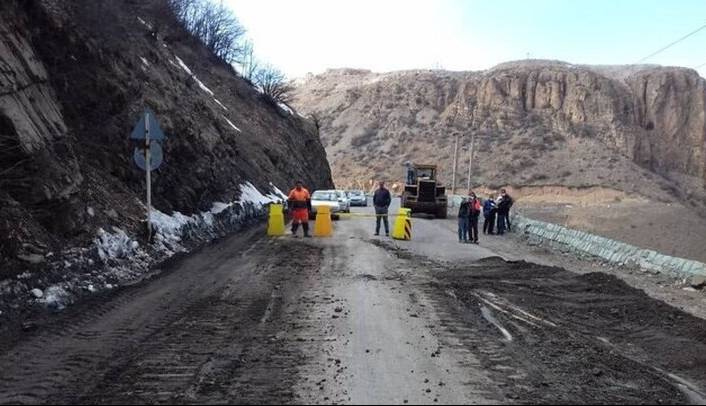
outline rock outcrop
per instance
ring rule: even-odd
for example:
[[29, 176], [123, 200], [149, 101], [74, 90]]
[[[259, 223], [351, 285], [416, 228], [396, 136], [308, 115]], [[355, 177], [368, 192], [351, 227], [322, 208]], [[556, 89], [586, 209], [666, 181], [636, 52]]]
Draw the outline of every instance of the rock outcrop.
[[445, 180], [450, 180], [455, 138], [460, 137], [459, 185], [467, 185], [468, 148], [474, 138], [471, 185], [557, 185], [573, 187], [603, 186], [666, 199], [677, 191], [693, 197], [703, 192], [706, 175], [705, 81], [692, 69], [650, 66], [581, 66], [560, 62], [532, 60], [506, 63], [481, 72], [411, 71], [378, 74], [359, 70], [333, 70], [298, 82], [295, 104], [300, 110], [318, 118], [336, 182], [361, 185], [379, 177], [394, 181], [401, 179], [401, 165], [405, 160], [440, 163]]

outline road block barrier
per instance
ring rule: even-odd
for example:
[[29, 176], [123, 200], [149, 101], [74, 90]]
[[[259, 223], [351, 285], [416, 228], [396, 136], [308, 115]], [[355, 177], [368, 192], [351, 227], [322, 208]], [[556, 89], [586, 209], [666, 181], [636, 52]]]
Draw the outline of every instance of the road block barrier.
[[322, 206], [317, 208], [317, 210], [313, 235], [316, 237], [328, 237], [332, 236], [333, 231], [330, 208], [331, 207]]
[[377, 214], [354, 213], [335, 213], [334, 215], [339, 217], [342, 218], [366, 218], [389, 217], [396, 217], [401, 215], [403, 215], [399, 213]]
[[283, 205], [281, 204], [270, 204], [269, 209], [268, 230], [267, 232], [268, 236], [281, 236], [285, 235], [285, 225]]
[[392, 235], [391, 235], [393, 239], [402, 240], [411, 240], [412, 227], [411, 220], [411, 209], [402, 208], [396, 218], [393, 229]]

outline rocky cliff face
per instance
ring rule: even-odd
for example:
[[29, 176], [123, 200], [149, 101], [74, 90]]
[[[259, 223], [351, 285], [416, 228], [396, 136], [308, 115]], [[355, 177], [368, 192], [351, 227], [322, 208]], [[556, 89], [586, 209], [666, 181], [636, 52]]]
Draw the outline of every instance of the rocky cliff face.
[[187, 215], [210, 209], [214, 202], [231, 202], [238, 199], [247, 181], [264, 194], [272, 193], [276, 187], [286, 191], [295, 179], [302, 179], [312, 188], [332, 186], [330, 170], [315, 125], [296, 114], [266, 102], [255, 88], [236, 76], [233, 69], [212, 57], [200, 44], [179, 28], [165, 11], [165, 1], [13, 1], [0, 2], [0, 268], [20, 270], [66, 248], [90, 244], [99, 228], [119, 227], [134, 236], [144, 212], [144, 175], [131, 162], [134, 145], [127, 138], [145, 106], [154, 110], [168, 139], [165, 144], [165, 165], [153, 174], [155, 208], [167, 214], [177, 211]]
[[665, 199], [677, 189], [702, 189], [706, 178], [706, 145], [704, 80], [693, 70], [650, 66], [610, 67], [579, 66], [549, 61], [524, 61], [503, 64], [484, 72], [411, 71], [380, 74], [353, 70], [334, 70], [299, 81], [295, 103], [300, 110], [318, 117], [336, 181], [361, 185], [376, 177], [394, 181], [401, 178], [401, 164], [406, 160], [439, 163], [449, 182], [455, 137], [460, 136], [459, 185], [466, 185], [470, 139], [475, 139], [471, 183], [475, 185], [526, 185], [605, 186]]

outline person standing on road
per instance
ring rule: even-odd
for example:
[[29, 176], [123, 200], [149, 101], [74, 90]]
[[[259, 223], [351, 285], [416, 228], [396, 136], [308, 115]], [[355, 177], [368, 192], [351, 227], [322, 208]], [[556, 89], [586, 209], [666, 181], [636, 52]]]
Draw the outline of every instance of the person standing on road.
[[380, 182], [379, 187], [374, 194], [373, 199], [373, 203], [375, 208], [376, 220], [376, 228], [375, 235], [378, 236], [380, 232], [381, 221], [383, 222], [385, 230], [387, 236], [389, 236], [388, 210], [391, 203], [391, 195], [388, 189], [385, 188], [384, 182]]
[[501, 189], [501, 194], [498, 201], [497, 205], [498, 209], [497, 211], [498, 223], [498, 235], [503, 235], [507, 228], [508, 232], [511, 225], [509, 219], [509, 215], [510, 209], [514, 202], [511, 196], [507, 193], [505, 189]]
[[467, 243], [468, 239], [470, 208], [468, 199], [464, 197], [461, 203], [459, 208], [458, 219], [458, 229], [459, 243]]
[[484, 201], [483, 205], [484, 223], [483, 230], [485, 234], [493, 235], [496, 221], [497, 207], [493, 196], [490, 194], [489, 198]]
[[507, 208], [506, 219], [505, 219], [507, 230], [508, 232], [512, 232], [512, 228], [511, 221], [510, 211], [514, 203], [514, 199], [508, 194], [506, 192], [506, 197], [508, 201]]
[[414, 174], [414, 170], [411, 162], [410, 161], [406, 161], [404, 165], [405, 165], [406, 169], [406, 184], [410, 185], [415, 183]]
[[479, 218], [482, 208], [480, 201], [472, 190], [469, 195], [470, 196], [469, 203], [469, 241], [474, 244], [479, 244], [479, 231], [478, 226]]
[[292, 235], [296, 238], [298, 228], [301, 223], [302, 226], [305, 239], [306, 238], [310, 237], [308, 223], [311, 198], [308, 190], [303, 187], [303, 183], [297, 180], [295, 188], [290, 191], [288, 198], [288, 202], [292, 217]]

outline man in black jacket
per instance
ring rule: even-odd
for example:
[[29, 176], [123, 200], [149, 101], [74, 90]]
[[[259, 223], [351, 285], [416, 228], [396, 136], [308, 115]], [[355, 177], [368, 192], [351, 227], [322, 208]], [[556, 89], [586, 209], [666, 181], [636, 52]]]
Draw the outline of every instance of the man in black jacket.
[[380, 182], [379, 187], [376, 191], [373, 198], [373, 203], [375, 208], [376, 218], [376, 228], [375, 235], [378, 236], [380, 231], [380, 226], [382, 220], [385, 230], [387, 236], [389, 236], [388, 210], [391, 203], [391, 195], [388, 189], [385, 188], [384, 182]]
[[470, 210], [470, 206], [469, 202], [467, 198], [462, 198], [462, 201], [459, 207], [458, 218], [458, 233], [459, 243], [468, 243], [469, 220]]
[[506, 189], [502, 189], [500, 197], [497, 204], [498, 209], [497, 213], [498, 219], [498, 234], [501, 235], [506, 231], [510, 231], [510, 226], [511, 226], [509, 218], [510, 209], [514, 203], [514, 201], [510, 195], [506, 193]]

